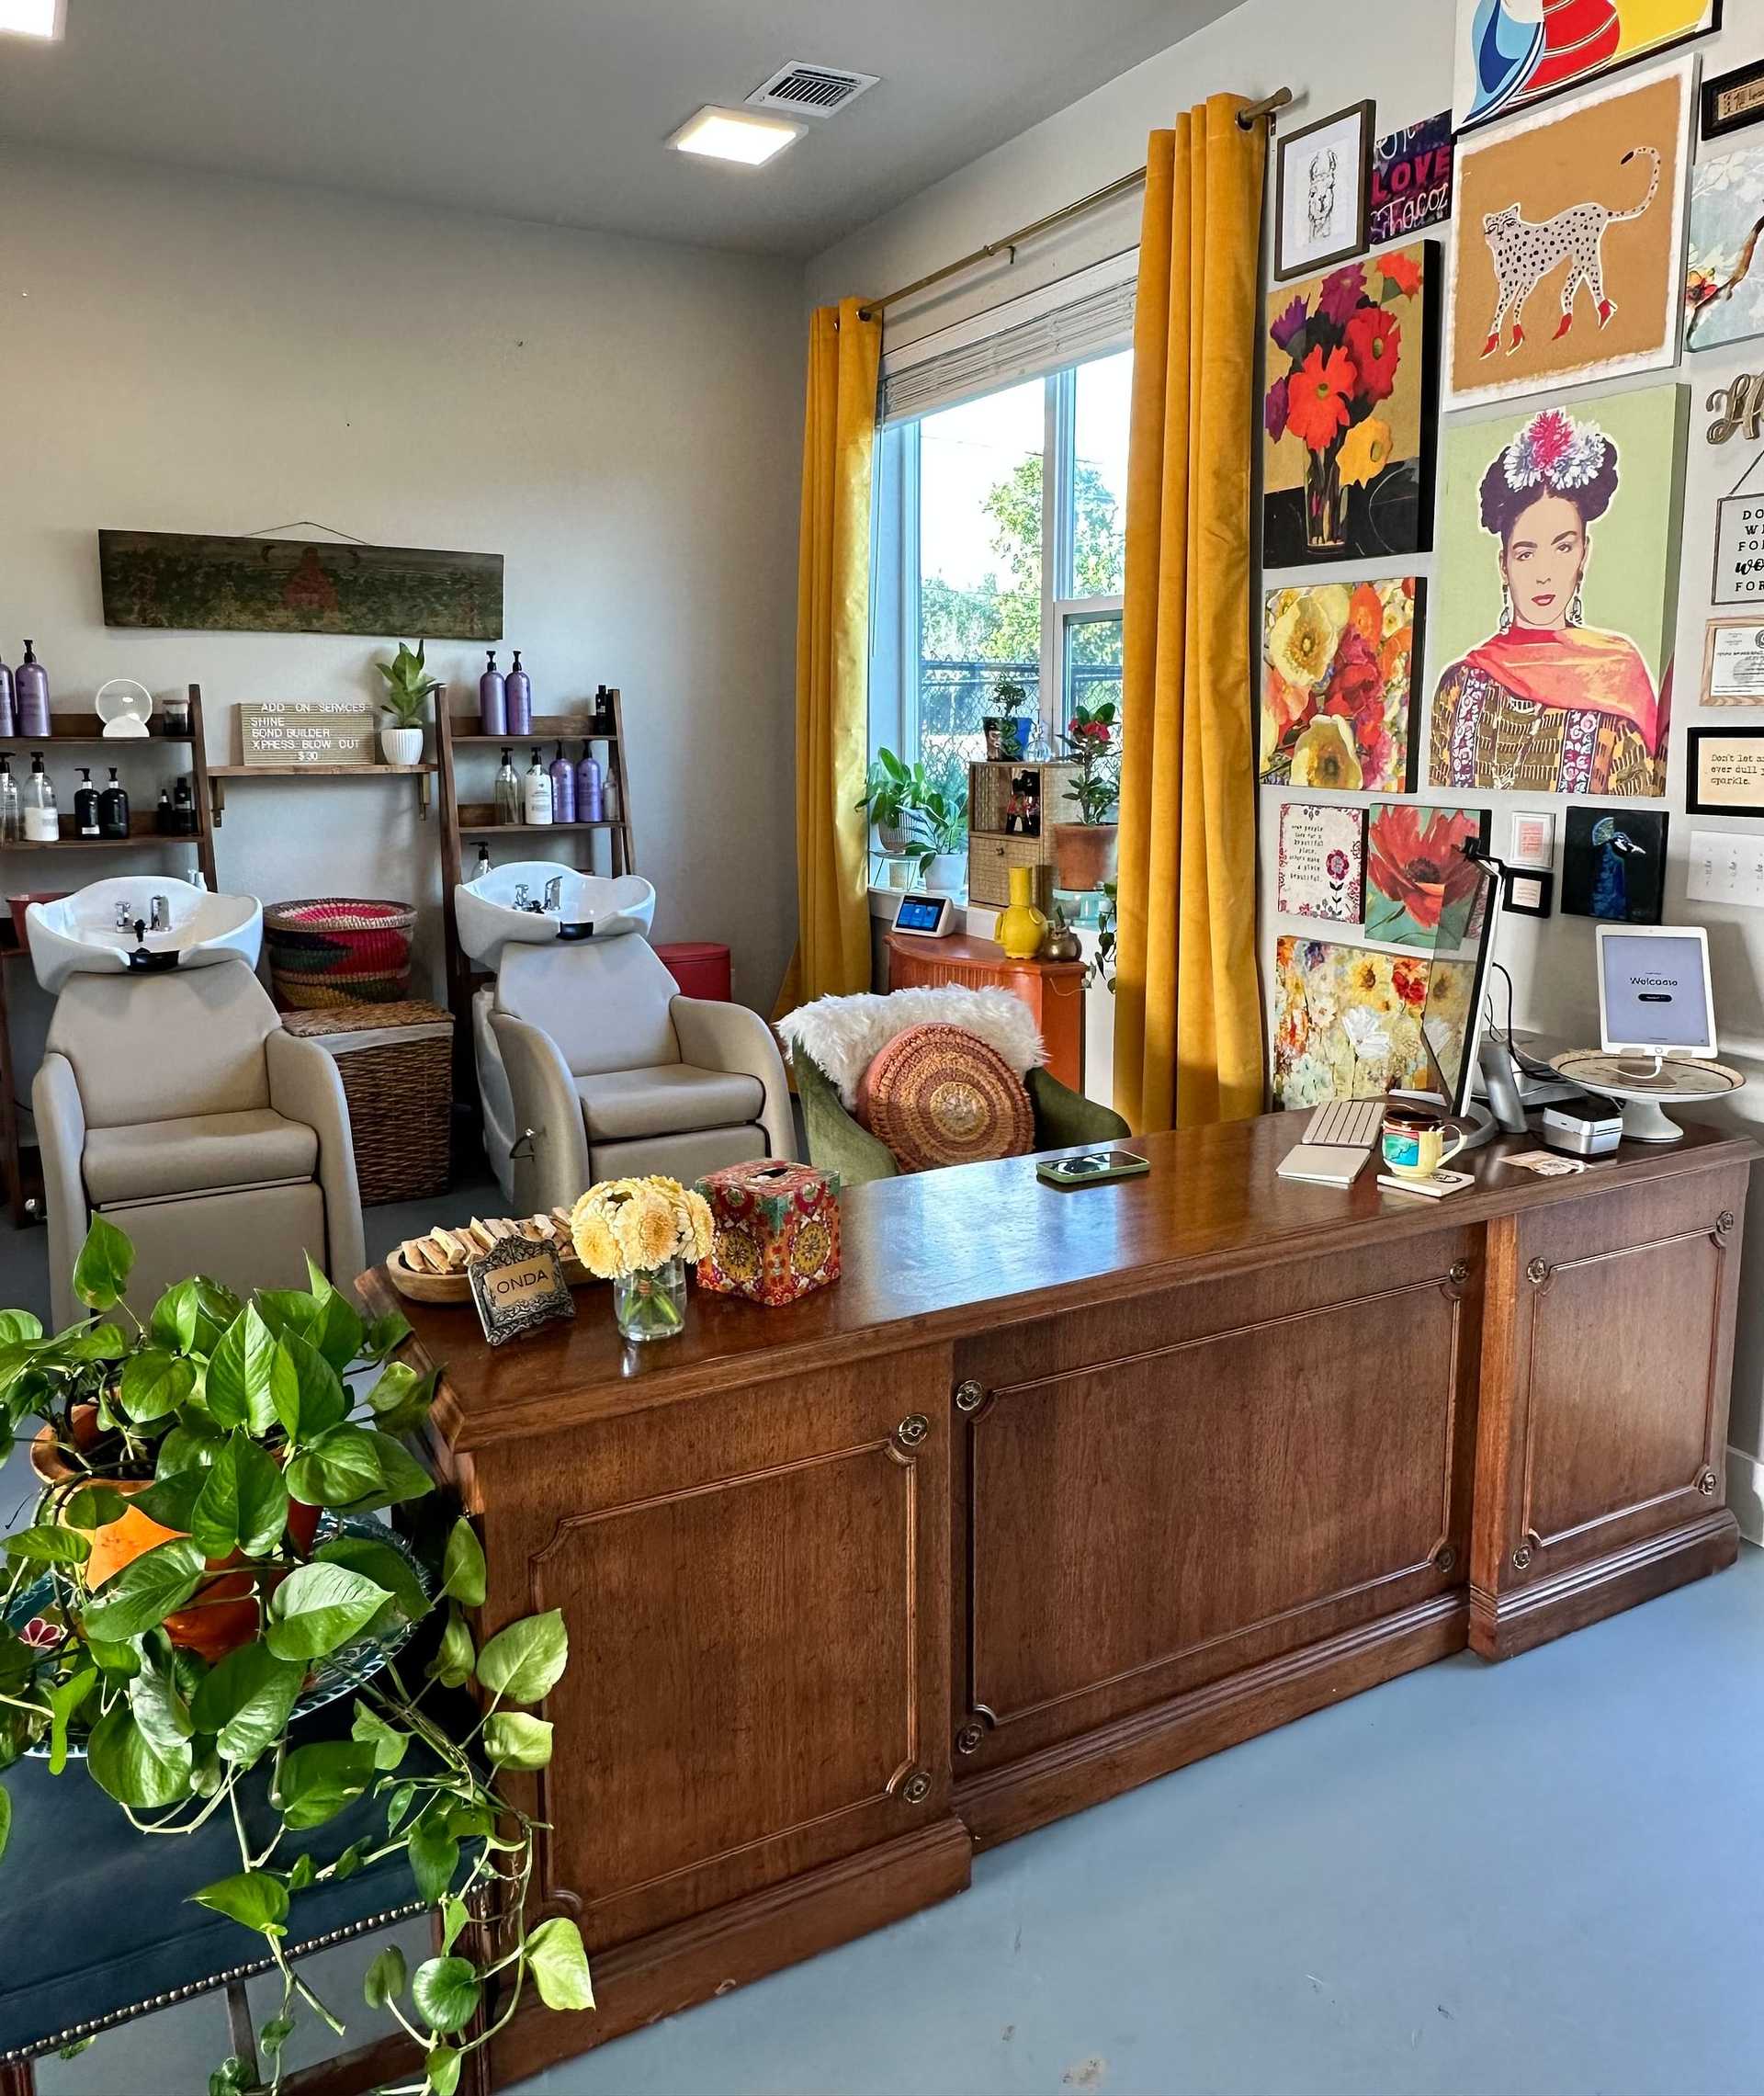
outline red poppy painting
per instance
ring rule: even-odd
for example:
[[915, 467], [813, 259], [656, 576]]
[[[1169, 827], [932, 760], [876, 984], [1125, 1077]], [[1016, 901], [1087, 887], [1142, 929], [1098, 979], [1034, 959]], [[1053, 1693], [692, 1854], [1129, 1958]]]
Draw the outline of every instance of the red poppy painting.
[[1450, 952], [1464, 943], [1482, 878], [1474, 860], [1464, 855], [1464, 844], [1486, 843], [1488, 821], [1487, 810], [1404, 803], [1378, 804], [1372, 812], [1367, 838], [1365, 927], [1370, 937], [1391, 944]]

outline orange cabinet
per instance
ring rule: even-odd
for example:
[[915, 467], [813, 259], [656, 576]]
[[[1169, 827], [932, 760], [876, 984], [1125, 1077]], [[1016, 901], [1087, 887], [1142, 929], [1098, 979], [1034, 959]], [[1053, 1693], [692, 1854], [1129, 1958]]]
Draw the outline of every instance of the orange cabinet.
[[996, 943], [961, 935], [935, 938], [893, 932], [888, 937], [888, 989], [954, 985], [967, 988], [1004, 987], [1023, 1001], [1034, 1014], [1047, 1052], [1047, 1066], [1053, 1077], [1075, 1092], [1083, 1092], [1083, 1021], [1086, 965], [1080, 961], [1010, 960]]

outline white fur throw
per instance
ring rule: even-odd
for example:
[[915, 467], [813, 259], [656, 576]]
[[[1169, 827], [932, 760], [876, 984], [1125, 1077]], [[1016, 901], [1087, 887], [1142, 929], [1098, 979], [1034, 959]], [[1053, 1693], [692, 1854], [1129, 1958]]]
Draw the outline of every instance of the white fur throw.
[[791, 1051], [800, 1048], [831, 1080], [848, 1111], [854, 1107], [862, 1076], [881, 1048], [908, 1028], [927, 1024], [949, 1024], [971, 1033], [996, 1050], [1020, 1078], [1046, 1060], [1045, 1050], [1032, 1012], [1014, 993], [998, 987], [972, 990], [951, 986], [904, 989], [884, 995], [826, 996], [786, 1016], [777, 1026]]

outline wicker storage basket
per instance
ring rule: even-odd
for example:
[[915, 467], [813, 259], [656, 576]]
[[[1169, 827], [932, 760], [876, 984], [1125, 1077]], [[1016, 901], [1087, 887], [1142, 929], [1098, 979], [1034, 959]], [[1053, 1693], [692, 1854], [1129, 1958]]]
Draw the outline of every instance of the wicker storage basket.
[[399, 1002], [407, 996], [411, 974], [410, 934], [417, 914], [413, 907], [403, 902], [328, 897], [283, 902], [264, 908], [264, 925], [275, 1002], [283, 1010], [324, 1009]]
[[448, 1184], [454, 1021], [446, 1009], [423, 1002], [401, 1002], [289, 1014], [283, 1020], [286, 1032], [318, 1041], [337, 1060], [348, 1105], [360, 1196], [363, 1205], [424, 1198], [445, 1191]]

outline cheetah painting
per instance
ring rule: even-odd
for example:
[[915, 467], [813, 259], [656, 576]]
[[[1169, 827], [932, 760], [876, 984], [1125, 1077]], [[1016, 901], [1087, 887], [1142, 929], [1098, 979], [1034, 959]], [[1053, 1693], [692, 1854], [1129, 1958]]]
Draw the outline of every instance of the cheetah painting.
[[1666, 368], [1677, 362], [1680, 329], [1686, 173], [1695, 100], [1690, 61], [1680, 61], [1634, 83], [1612, 85], [1512, 121], [1498, 132], [1463, 140], [1458, 148], [1443, 405], [1451, 409], [1624, 373]]

